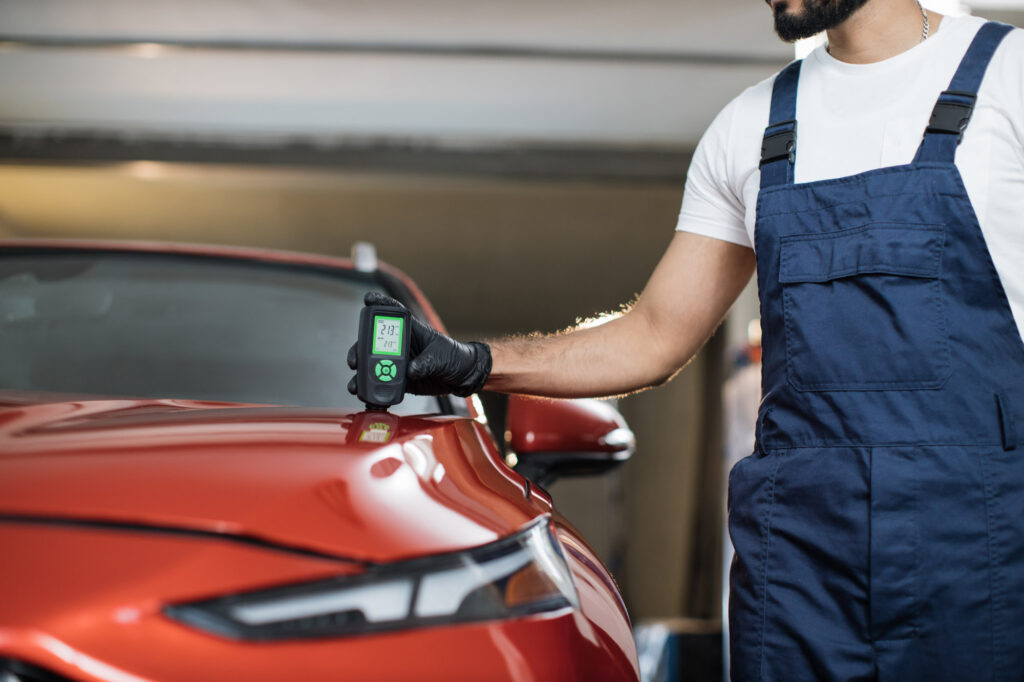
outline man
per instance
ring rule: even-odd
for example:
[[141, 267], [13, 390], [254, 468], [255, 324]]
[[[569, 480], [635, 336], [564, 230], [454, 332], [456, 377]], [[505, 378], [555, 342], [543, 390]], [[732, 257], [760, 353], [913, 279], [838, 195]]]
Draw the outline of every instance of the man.
[[689, 170], [677, 233], [632, 310], [606, 325], [543, 338], [460, 344], [418, 324], [409, 372], [413, 392], [466, 394], [481, 389], [561, 397], [619, 395], [666, 381], [699, 350], [756, 268], [761, 300], [764, 364], [756, 450], [730, 473], [730, 530], [737, 551], [731, 574], [732, 671], [735, 680], [1024, 680], [1024, 57], [1024, 32], [973, 18], [950, 18], [927, 12], [914, 0], [772, 0], [776, 31], [788, 41], [827, 31], [828, 45], [740, 95], [711, 123]]

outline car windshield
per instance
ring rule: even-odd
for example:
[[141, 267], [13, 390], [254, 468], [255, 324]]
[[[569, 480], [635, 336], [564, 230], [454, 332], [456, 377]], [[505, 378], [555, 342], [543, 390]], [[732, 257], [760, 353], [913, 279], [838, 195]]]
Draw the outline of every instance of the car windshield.
[[[361, 403], [345, 389], [353, 373], [346, 365], [346, 352], [357, 336], [357, 323], [365, 292], [382, 288], [371, 277], [339, 270], [210, 257], [149, 254], [11, 251], [0, 255], [0, 388], [38, 392], [219, 401], [362, 409]], [[435, 398], [409, 395], [396, 411], [407, 414], [437, 412], [439, 405]]]

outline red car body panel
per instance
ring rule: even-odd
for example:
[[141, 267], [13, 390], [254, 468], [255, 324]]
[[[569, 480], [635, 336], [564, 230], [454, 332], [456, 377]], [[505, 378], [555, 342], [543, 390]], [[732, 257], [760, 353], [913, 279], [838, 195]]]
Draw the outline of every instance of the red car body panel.
[[359, 637], [252, 643], [214, 637], [169, 620], [159, 612], [164, 601], [179, 601], [235, 589], [314, 579], [342, 573], [345, 569], [324, 560], [288, 556], [213, 541], [97, 530], [11, 526], [0, 527], [0, 544], [17, 550], [4, 565], [5, 585], [18, 585], [18, 590], [1, 589], [0, 654], [26, 660], [76, 680], [436, 680], [472, 680], [573, 681], [637, 679], [633, 663], [620, 644], [631, 634], [622, 628], [622, 617], [606, 599], [607, 588], [581, 564], [573, 566], [583, 608], [515, 620], [424, 629]]
[[[104, 399], [0, 391], [0, 656], [26, 661], [75, 680], [460, 680], [589, 681], [638, 679], [636, 653], [626, 611], [612, 577], [577, 532], [552, 510], [550, 498], [506, 465], [481, 419], [446, 416], [401, 417], [379, 413], [174, 400]], [[505, 620], [428, 627], [380, 634], [266, 642], [241, 641], [214, 635], [172, 620], [162, 610], [164, 606], [363, 572], [367, 565], [468, 549], [503, 538], [550, 514], [579, 595], [579, 607]], [[349, 261], [254, 250], [150, 244], [10, 242], [1, 245], [182, 253], [350, 268]], [[441, 326], [428, 302], [400, 272], [389, 270], [411, 290], [434, 324]]]
[[5, 513], [144, 523], [252, 536], [327, 554], [380, 563], [486, 544], [515, 531], [551, 506], [534, 491], [527, 497], [524, 480], [502, 464], [480, 424], [469, 419], [396, 417], [396, 436], [385, 445], [349, 443], [354, 414], [339, 411], [265, 407], [231, 407], [224, 404], [169, 401], [94, 400], [13, 407], [0, 412], [0, 507]]
[[550, 409], [551, 399], [511, 396], [507, 426], [512, 438], [509, 444], [515, 453], [552, 452], [583, 452], [596, 450], [614, 452], [623, 449], [603, 442], [608, 433], [609, 424], [614, 424], [623, 429], [627, 427], [625, 420], [615, 408], [605, 402], [560, 400], [562, 404], [557, 412]]

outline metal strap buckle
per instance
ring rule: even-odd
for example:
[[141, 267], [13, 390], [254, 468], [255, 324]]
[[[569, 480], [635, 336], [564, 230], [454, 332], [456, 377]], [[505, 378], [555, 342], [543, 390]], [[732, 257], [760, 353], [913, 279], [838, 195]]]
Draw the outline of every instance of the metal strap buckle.
[[788, 159], [791, 164], [795, 161], [795, 155], [797, 131], [797, 120], [789, 120], [770, 125], [768, 129], [770, 130], [785, 126], [790, 126], [778, 132], [765, 134], [762, 145], [760, 166], [783, 159]]

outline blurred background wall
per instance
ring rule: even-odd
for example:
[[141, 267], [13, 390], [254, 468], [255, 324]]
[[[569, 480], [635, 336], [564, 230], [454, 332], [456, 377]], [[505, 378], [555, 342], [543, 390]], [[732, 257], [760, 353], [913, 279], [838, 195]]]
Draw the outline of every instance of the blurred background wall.
[[[171, 3], [122, 0], [0, 0], [0, 236], [140, 239], [238, 244], [346, 255], [355, 240], [373, 241], [382, 256], [416, 279], [456, 335], [467, 338], [563, 328], [595, 312], [614, 310], [637, 295], [672, 234], [689, 158], [705, 126], [729, 99], [790, 61], [794, 49], [774, 38], [765, 4], [754, 0], [565, 0], [557, 4], [534, 0], [180, 0]], [[621, 582], [635, 618], [686, 616], [720, 619], [721, 527], [720, 387], [727, 368], [727, 338], [722, 334], [670, 385], [622, 400], [620, 406], [639, 437], [638, 455], [622, 471], [604, 479], [560, 482], [552, 490], [558, 506], [591, 538]], [[986, 15], [1022, 23], [1020, 2], [992, 0]], [[752, 287], [742, 299], [739, 331], [757, 311]]]

